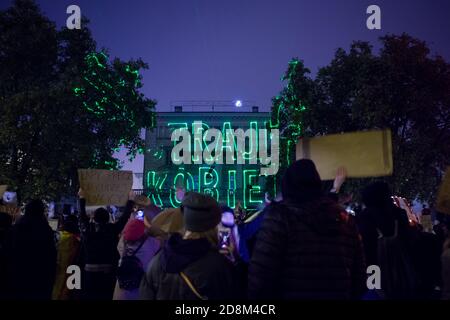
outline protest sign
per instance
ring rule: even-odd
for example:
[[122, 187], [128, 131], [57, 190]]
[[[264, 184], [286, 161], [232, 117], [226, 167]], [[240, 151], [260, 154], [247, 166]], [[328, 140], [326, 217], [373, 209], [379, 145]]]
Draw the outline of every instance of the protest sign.
[[450, 214], [450, 167], [447, 168], [447, 169], [439, 190], [436, 207], [436, 210], [443, 213]]
[[57, 231], [58, 230], [58, 226], [59, 222], [58, 219], [49, 219], [48, 221], [49, 225], [52, 229], [53, 231]]
[[79, 182], [86, 199], [86, 203], [88, 206], [99, 205], [114, 205], [121, 206], [125, 205], [130, 191], [132, 187], [133, 179], [132, 171], [119, 171], [90, 169], [79, 169], [78, 172]]
[[0, 185], [0, 198], [2, 197], [4, 193], [7, 189], [7, 185]]
[[311, 138], [304, 138], [299, 141], [296, 147], [296, 159], [309, 159], [313, 160], [322, 179], [325, 180], [334, 180], [336, 171], [341, 166], [346, 166], [348, 177], [355, 178], [386, 176], [392, 174], [393, 170], [391, 130], [379, 130], [377, 131], [369, 131], [330, 135]]

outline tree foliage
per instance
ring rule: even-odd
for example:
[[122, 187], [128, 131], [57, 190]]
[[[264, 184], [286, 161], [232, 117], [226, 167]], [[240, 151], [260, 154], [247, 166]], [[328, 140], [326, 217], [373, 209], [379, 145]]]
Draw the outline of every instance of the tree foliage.
[[[303, 115], [304, 125], [308, 128], [303, 132], [309, 136], [365, 130], [391, 128], [393, 141], [394, 174], [384, 179], [392, 186], [394, 193], [413, 199], [433, 201], [445, 167], [450, 164], [450, 66], [441, 56], [432, 56], [426, 43], [407, 35], [386, 35], [380, 39], [382, 46], [379, 53], [374, 53], [372, 46], [366, 42], [357, 41], [352, 44], [349, 51], [338, 49], [330, 64], [320, 69], [314, 81], [314, 89], [299, 89], [299, 95], [309, 97], [308, 107]], [[363, 185], [367, 184], [371, 179], [351, 179], [347, 185], [349, 191], [357, 195]]]
[[270, 128], [279, 129], [280, 134], [279, 153], [279, 170], [275, 176], [269, 176], [266, 181], [266, 190], [270, 193], [276, 193], [285, 170], [295, 158], [295, 146], [297, 141], [303, 134], [304, 129], [303, 114], [312, 98], [314, 87], [314, 83], [309, 77], [310, 70], [305, 68], [302, 61], [296, 58], [290, 61], [287, 69], [281, 80], [286, 82], [286, 85], [280, 93], [272, 99], [272, 104]]
[[18, 190], [21, 198], [40, 197], [55, 199], [77, 189], [77, 168], [93, 168], [116, 169], [121, 165], [113, 156], [114, 149], [123, 146], [128, 148], [130, 157], [143, 150], [144, 142], [140, 137], [140, 128], [151, 128], [154, 124], [154, 101], [146, 98], [139, 90], [142, 86], [139, 71], [148, 67], [142, 60], [121, 61], [117, 58], [111, 61], [106, 51], [98, 49], [87, 26], [88, 21], [84, 19], [81, 30], [56, 29], [55, 24], [43, 15], [32, 0], [16, 0], [12, 6], [0, 14], [0, 182]]

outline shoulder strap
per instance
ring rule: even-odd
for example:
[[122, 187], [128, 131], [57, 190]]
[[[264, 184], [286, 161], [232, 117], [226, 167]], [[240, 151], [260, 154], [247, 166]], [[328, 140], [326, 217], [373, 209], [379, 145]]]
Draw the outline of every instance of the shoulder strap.
[[147, 237], [144, 237], [144, 238], [139, 245], [130, 256], [132, 256], [136, 255], [136, 254], [141, 248], [146, 241], [147, 239]]
[[194, 294], [201, 300], [207, 300], [209, 299], [205, 296], [202, 296], [196, 289], [190, 280], [184, 272], [180, 272], [180, 275], [181, 277], [185, 282]]

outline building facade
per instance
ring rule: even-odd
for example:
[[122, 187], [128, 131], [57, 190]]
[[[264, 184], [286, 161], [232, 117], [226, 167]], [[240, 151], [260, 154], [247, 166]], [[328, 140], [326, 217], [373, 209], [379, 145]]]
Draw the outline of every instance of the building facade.
[[[263, 200], [263, 190], [266, 177], [260, 174], [260, 162], [251, 164], [246, 160], [244, 164], [233, 163], [228, 165], [224, 157], [223, 164], [214, 163], [209, 165], [204, 162], [200, 163], [194, 161], [198, 155], [194, 151], [190, 156], [192, 160], [190, 164], [174, 164], [172, 153], [175, 147], [181, 140], [171, 141], [172, 132], [177, 129], [186, 130], [192, 137], [189, 142], [194, 150], [202, 145], [202, 151], [211, 146], [211, 141], [205, 139], [205, 132], [209, 129], [218, 129], [222, 134], [222, 149], [226, 152], [228, 136], [224, 133], [228, 130], [246, 129], [265, 129], [270, 118], [270, 112], [259, 112], [259, 107], [243, 108], [222, 108], [214, 107], [193, 111], [184, 111], [182, 106], [175, 106], [173, 112], [158, 112], [157, 117], [156, 128], [146, 132], [146, 145], [144, 161], [144, 192], [149, 195], [156, 205], [164, 207], [177, 207], [181, 204], [177, 194], [177, 189], [191, 190], [210, 194], [216, 198], [219, 203], [227, 205], [233, 208], [239, 203], [243, 207], [249, 209], [257, 207]], [[250, 139], [245, 138], [245, 152], [251, 152]], [[196, 131], [202, 135], [195, 136]], [[258, 145], [255, 150], [260, 150]], [[203, 137], [199, 141], [198, 136]]]

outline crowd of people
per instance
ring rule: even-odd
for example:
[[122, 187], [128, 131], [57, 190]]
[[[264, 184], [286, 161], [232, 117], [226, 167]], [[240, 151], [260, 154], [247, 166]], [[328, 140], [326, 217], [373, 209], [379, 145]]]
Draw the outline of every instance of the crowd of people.
[[[280, 199], [269, 201], [259, 214], [246, 223], [236, 223], [237, 218], [232, 209], [218, 204], [212, 196], [195, 192], [182, 193], [181, 207], [162, 210], [144, 196], [135, 196], [131, 193], [120, 217], [112, 223], [108, 209], [101, 207], [88, 215], [83, 189], [79, 193], [79, 215], [69, 214], [63, 216], [56, 234], [48, 224], [45, 205], [41, 200], [31, 200], [26, 204], [23, 216], [13, 224], [10, 216], [0, 212], [0, 299], [77, 300], [172, 300], [269, 299], [344, 299], [367, 300], [390, 299], [450, 299], [450, 244], [448, 220], [442, 217], [433, 232], [424, 232], [420, 225], [411, 223], [405, 211], [394, 204], [388, 184], [381, 182], [372, 183], [362, 190], [361, 196], [364, 207], [354, 215], [347, 213], [339, 199], [338, 192], [345, 180], [345, 170], [339, 169], [332, 190], [324, 192], [323, 184], [313, 162], [304, 159], [294, 162], [287, 170], [283, 178]], [[69, 288], [70, 266], [78, 266], [81, 272], [81, 288]], [[373, 286], [368, 285], [368, 266], [379, 266], [380, 276]]]

